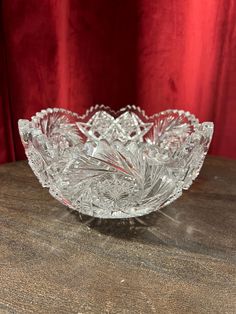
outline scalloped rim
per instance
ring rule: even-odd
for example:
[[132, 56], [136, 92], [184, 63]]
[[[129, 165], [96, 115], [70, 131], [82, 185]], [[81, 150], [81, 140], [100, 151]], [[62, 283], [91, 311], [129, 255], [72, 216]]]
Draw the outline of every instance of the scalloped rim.
[[[150, 120], [156, 119], [162, 115], [165, 115], [169, 113], [175, 113], [184, 114], [188, 119], [195, 127], [201, 124], [194, 114], [192, 114], [188, 111], [181, 110], [175, 109], [168, 109], [154, 114], [150, 116], [147, 115], [145, 111], [138, 106], [132, 105], [128, 105], [118, 110], [117, 111], [110, 108], [110, 107], [103, 104], [99, 105], [99, 104], [94, 105], [96, 106], [92, 106], [88, 109], [87, 109], [83, 115], [80, 115], [72, 111], [62, 108], [55, 108], [57, 107], [44, 109], [39, 112], [38, 112], [33, 116], [31, 117], [31, 121], [31, 122], [38, 123], [40, 119], [44, 118], [48, 113], [59, 112], [67, 114], [72, 116], [78, 119], [84, 119], [88, 116], [93, 112], [95, 112], [99, 110], [103, 110], [106, 111], [115, 117], [119, 116], [121, 114], [126, 111], [136, 111], [142, 115], [145, 119]], [[22, 120], [26, 120], [30, 121], [27, 119], [19, 119]], [[203, 122], [206, 123], [208, 122]]]

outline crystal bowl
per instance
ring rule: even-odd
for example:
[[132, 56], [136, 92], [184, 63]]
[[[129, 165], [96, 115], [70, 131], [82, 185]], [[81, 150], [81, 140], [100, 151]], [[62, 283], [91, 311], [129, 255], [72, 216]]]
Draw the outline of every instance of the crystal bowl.
[[127, 218], [143, 215], [159, 209], [169, 204], [181, 196], [183, 190], [188, 189], [200, 171], [213, 134], [213, 122], [200, 123], [196, 117], [188, 112], [177, 110], [168, 110], [148, 117], [140, 108], [130, 105], [116, 112], [101, 104], [91, 108], [82, 116], [64, 109], [50, 108], [37, 113], [29, 120], [19, 120], [19, 131], [30, 166], [44, 188], [48, 186], [50, 194], [65, 205], [86, 215], [103, 218]]

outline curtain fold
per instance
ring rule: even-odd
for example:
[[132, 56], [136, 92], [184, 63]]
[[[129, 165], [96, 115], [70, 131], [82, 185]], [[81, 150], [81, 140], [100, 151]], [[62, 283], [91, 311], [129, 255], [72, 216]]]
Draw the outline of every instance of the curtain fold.
[[[7, 68], [7, 59], [5, 47], [5, 41], [3, 29], [2, 21], [0, 18], [0, 163], [8, 161], [15, 161], [15, 153], [13, 137], [12, 118], [10, 102], [10, 94], [7, 73], [8, 73]], [[1, 14], [0, 17], [1, 19]]]
[[36, 112], [48, 107], [61, 107], [82, 113], [90, 106], [100, 102], [117, 109], [129, 103], [134, 103], [145, 109], [148, 114], [171, 108], [182, 109], [192, 112], [202, 121], [213, 121], [215, 125], [215, 132], [210, 152], [218, 155], [236, 158], [236, 1], [232, 0], [122, 0], [118, 1], [102, 0], [41, 0], [40, 2], [32, 0], [1, 0], [0, 31], [1, 36], [0, 49], [0, 163], [25, 158], [17, 128], [17, 119], [22, 118], [29, 118]]

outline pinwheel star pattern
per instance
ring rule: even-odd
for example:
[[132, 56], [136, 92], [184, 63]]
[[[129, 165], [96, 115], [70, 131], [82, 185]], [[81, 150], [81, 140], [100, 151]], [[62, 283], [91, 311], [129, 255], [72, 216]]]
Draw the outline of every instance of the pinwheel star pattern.
[[168, 110], [150, 117], [146, 116], [144, 112], [134, 106], [129, 106], [116, 113], [103, 106], [97, 106], [90, 109], [84, 116], [62, 109], [57, 108], [44, 110], [36, 114], [31, 120], [19, 120], [19, 127], [21, 138], [31, 167], [43, 186], [48, 188], [52, 196], [67, 206], [87, 215], [103, 218], [127, 218], [140, 216], [161, 208], [171, 203], [181, 195], [183, 190], [188, 189], [200, 171], [213, 134], [213, 124], [209, 122], [200, 123], [196, 117], [187, 112], [176, 110]]

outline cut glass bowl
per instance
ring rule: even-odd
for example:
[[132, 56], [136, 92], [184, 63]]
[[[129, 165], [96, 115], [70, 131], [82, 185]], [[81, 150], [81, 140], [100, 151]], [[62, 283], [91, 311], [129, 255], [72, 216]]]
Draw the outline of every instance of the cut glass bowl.
[[188, 189], [199, 173], [212, 138], [213, 128], [213, 123], [209, 122], [200, 123], [196, 117], [188, 112], [177, 110], [168, 110], [149, 117], [140, 108], [130, 105], [116, 113], [102, 104], [91, 108], [82, 116], [64, 109], [51, 109], [43, 110], [28, 120], [19, 120], [19, 131], [30, 166], [44, 188], [48, 187], [52, 196], [67, 206], [84, 214], [102, 218], [126, 218], [144, 215], [161, 208], [169, 204], [181, 196], [183, 190]]

